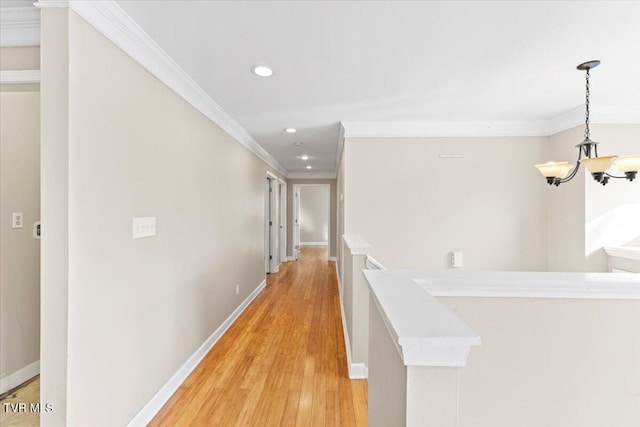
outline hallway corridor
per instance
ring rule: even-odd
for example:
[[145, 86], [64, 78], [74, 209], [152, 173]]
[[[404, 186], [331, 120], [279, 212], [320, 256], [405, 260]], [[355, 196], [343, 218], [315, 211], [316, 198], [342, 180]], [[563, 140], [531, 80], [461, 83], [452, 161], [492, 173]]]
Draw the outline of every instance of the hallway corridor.
[[348, 380], [337, 283], [334, 262], [327, 262], [327, 248], [304, 247], [298, 261], [283, 263], [279, 273], [268, 275], [267, 286], [223, 336], [152, 421], [152, 426], [367, 426], [367, 380]]

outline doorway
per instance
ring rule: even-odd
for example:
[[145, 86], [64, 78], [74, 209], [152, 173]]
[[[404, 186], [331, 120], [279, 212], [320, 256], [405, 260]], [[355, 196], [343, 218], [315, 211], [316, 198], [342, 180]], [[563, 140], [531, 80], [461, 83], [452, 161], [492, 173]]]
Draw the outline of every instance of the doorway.
[[272, 273], [278, 273], [280, 264], [280, 252], [279, 248], [280, 244], [280, 210], [279, 202], [280, 202], [279, 194], [281, 194], [281, 188], [278, 178], [269, 172], [267, 172], [265, 187], [265, 271], [267, 274]]
[[279, 218], [279, 260], [279, 264], [288, 260], [286, 255], [287, 251], [287, 183], [281, 180], [278, 180], [278, 197], [280, 201], [279, 208], [280, 213]]
[[330, 184], [295, 184], [292, 192], [294, 197], [293, 210], [294, 215], [293, 220], [293, 257], [297, 259], [302, 246], [323, 246], [329, 248], [331, 243], [331, 222], [332, 220], [330, 212]]

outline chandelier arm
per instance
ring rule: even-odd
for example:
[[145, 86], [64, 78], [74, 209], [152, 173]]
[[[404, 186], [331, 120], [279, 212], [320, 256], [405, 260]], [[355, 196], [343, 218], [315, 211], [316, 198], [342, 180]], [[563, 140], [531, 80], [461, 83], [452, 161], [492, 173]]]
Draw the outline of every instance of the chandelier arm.
[[612, 175], [606, 172], [604, 174], [609, 177], [611, 178], [620, 179], [629, 179], [625, 176], [618, 176]]
[[580, 163], [578, 161], [576, 165], [574, 168], [567, 177], [564, 178], [558, 181], [560, 183], [564, 183], [569, 181], [574, 178], [578, 171], [580, 167]]

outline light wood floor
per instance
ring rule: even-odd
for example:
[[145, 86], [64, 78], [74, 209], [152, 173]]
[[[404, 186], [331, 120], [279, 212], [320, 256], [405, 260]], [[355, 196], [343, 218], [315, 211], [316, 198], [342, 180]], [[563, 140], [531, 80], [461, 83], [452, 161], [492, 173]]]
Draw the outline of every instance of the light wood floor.
[[337, 283], [334, 262], [327, 262], [327, 250], [323, 248], [305, 247], [298, 261], [281, 264], [280, 273], [268, 275], [267, 286], [224, 335], [152, 421], [150, 426], [367, 426], [367, 380], [348, 380]]
[[40, 424], [40, 414], [37, 412], [15, 412], [4, 404], [14, 404], [25, 403], [28, 408], [31, 403], [38, 403], [40, 400], [40, 377], [38, 376], [30, 380], [12, 392], [5, 395], [0, 401], [0, 426], [5, 427], [38, 427]]

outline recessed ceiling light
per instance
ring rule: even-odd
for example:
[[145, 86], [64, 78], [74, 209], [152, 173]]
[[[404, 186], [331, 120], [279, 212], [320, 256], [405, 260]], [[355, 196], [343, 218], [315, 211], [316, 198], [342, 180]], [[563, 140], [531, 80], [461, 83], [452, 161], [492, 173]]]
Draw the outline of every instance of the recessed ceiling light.
[[308, 155], [305, 155], [301, 156], [301, 159], [305, 161], [308, 160], [309, 160], [309, 156]]
[[312, 166], [308, 165], [307, 167], [306, 165], [306, 169], [312, 169]]
[[260, 77], [269, 77], [273, 75], [273, 70], [270, 68], [266, 66], [262, 65], [257, 65], [259, 66], [255, 66], [252, 68], [252, 72], [256, 75]]
[[305, 143], [301, 141], [297, 141], [299, 142], [294, 142], [293, 145], [297, 146], [301, 146]]
[[295, 133], [298, 131], [294, 128], [287, 128], [283, 130], [287, 133]]

